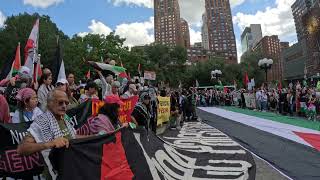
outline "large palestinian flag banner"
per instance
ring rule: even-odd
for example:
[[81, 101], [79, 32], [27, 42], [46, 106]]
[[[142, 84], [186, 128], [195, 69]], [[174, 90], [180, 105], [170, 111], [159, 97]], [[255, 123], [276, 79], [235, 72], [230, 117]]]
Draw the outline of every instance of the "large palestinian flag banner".
[[247, 111], [241, 110], [242, 113], [238, 112], [233, 112], [225, 109], [212, 107], [201, 107], [198, 115], [208, 124], [215, 127], [234, 139], [247, 149], [266, 161], [284, 175], [290, 178], [299, 180], [313, 180], [320, 179], [320, 138], [319, 123], [310, 123], [319, 126], [302, 127], [301, 121], [307, 121], [302, 119], [298, 120], [279, 115], [272, 115], [272, 113], [264, 113], [266, 118], [259, 117], [256, 112], [250, 111], [251, 115], [243, 114]]

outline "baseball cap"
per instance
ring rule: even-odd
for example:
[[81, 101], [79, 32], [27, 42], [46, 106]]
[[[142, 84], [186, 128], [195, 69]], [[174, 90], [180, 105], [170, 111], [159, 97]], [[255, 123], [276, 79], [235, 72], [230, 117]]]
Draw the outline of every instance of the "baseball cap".
[[110, 96], [106, 96], [104, 100], [106, 104], [107, 103], [110, 104], [114, 104], [123, 105], [124, 103], [120, 98], [118, 95], [108, 95]]
[[63, 84], [68, 84], [68, 81], [65, 79], [59, 79], [56, 84], [60, 84], [58, 83]]

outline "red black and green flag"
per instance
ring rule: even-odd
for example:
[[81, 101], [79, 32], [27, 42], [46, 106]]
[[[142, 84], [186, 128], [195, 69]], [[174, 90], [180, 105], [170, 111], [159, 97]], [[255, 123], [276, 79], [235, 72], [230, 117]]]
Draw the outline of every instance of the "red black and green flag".
[[[137, 129], [133, 130], [125, 128], [111, 135], [97, 136], [90, 139], [72, 140], [69, 149], [57, 149], [51, 153], [50, 158], [53, 166], [58, 172], [58, 179], [82, 179], [99, 180], [110, 179], [114, 180], [149, 179], [216, 179], [255, 179], [255, 165], [253, 159], [250, 154], [243, 150], [236, 143], [234, 147], [227, 145], [222, 145], [210, 151], [209, 146], [223, 141], [224, 137], [217, 136], [215, 140], [210, 137], [203, 137], [205, 141], [211, 138], [210, 142], [205, 143], [207, 147], [201, 146], [199, 140], [193, 139], [200, 134], [194, 133], [195, 137], [186, 137], [178, 132], [165, 133], [163, 137], [166, 141], [163, 140], [154, 134], [143, 129]], [[230, 138], [225, 142], [230, 142]], [[193, 141], [194, 145], [190, 146]]]

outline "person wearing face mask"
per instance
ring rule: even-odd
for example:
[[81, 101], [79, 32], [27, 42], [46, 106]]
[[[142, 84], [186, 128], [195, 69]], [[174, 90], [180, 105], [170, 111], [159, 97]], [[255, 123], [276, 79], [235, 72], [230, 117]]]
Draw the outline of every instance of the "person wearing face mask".
[[40, 109], [40, 108], [37, 107], [38, 101], [36, 92], [33, 89], [29, 88], [24, 88], [20, 90], [17, 95], [16, 98], [18, 102], [18, 108], [15, 112], [12, 118], [12, 123], [19, 123], [33, 121], [35, 118], [43, 113]]

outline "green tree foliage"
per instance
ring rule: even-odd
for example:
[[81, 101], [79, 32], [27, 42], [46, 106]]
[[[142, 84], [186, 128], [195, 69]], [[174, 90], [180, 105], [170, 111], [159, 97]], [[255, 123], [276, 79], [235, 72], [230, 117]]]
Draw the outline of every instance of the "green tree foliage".
[[57, 28], [56, 24], [52, 22], [49, 16], [41, 16], [37, 14], [30, 15], [26, 13], [20, 14], [16, 16], [12, 16], [7, 18], [5, 22], [5, 27], [0, 30], [0, 67], [2, 66], [4, 61], [14, 58], [15, 54], [15, 50], [19, 41], [21, 44], [21, 55], [22, 63], [24, 63], [24, 48], [25, 46], [33, 26], [37, 18], [40, 18], [39, 43], [39, 52], [37, 52], [41, 54], [41, 62], [46, 65], [55, 59], [56, 41], [57, 34], [61, 39], [68, 40], [68, 36], [67, 36], [61, 31]]
[[67, 73], [73, 72], [77, 77], [83, 77], [90, 68], [86, 63], [87, 60], [93, 61], [100, 62], [105, 59], [107, 56], [118, 61], [119, 64], [122, 58], [128, 57], [128, 48], [122, 46], [125, 40], [111, 32], [108, 36], [102, 35], [93, 34], [89, 34], [83, 37], [78, 36], [76, 35], [71, 39], [63, 42], [64, 46], [63, 47], [63, 56], [66, 68]]

